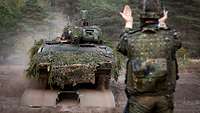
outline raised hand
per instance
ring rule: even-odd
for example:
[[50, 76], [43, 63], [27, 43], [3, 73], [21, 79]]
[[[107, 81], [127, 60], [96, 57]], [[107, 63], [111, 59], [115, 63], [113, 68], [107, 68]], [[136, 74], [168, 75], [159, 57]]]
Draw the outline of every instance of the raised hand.
[[161, 28], [167, 29], [168, 28], [166, 24], [166, 21], [168, 17], [168, 11], [164, 10], [163, 12], [164, 16], [159, 19], [159, 25], [157, 25]]
[[120, 14], [123, 18], [124, 19], [126, 24], [125, 27], [126, 28], [132, 28], [133, 22], [132, 11], [129, 5], [125, 5], [123, 12], [120, 12]]

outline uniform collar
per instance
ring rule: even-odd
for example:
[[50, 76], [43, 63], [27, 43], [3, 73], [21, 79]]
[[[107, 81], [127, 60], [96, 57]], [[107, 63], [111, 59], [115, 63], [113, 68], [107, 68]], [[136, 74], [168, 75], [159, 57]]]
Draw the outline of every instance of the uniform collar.
[[158, 30], [158, 25], [156, 24], [151, 24], [149, 25], [143, 26], [142, 28], [142, 32], [149, 32], [156, 33]]

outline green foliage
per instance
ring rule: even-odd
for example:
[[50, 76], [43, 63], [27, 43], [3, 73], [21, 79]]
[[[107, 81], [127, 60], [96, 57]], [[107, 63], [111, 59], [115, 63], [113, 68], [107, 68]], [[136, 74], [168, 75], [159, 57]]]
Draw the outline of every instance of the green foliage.
[[20, 11], [23, 5], [23, 0], [1, 0], [0, 5], [0, 30], [5, 30], [7, 28], [15, 26], [18, 20], [20, 19], [21, 15], [21, 11]]
[[127, 0], [79, 0], [80, 2], [80, 9], [84, 9], [88, 10], [89, 13], [90, 23], [98, 25], [100, 25], [102, 29], [103, 27], [103, 32], [104, 32], [109, 35], [113, 35], [113, 33], [119, 33], [119, 28], [123, 23], [121, 18], [119, 14], [119, 13], [122, 9], [124, 5], [129, 1]]
[[[39, 77], [39, 72], [38, 63], [38, 59], [35, 57], [37, 52], [38, 52], [39, 49], [42, 45], [44, 41], [42, 39], [38, 41], [36, 41], [35, 40], [34, 45], [29, 51], [30, 56], [28, 57], [30, 57], [29, 68], [25, 71], [27, 71], [27, 76], [30, 78], [34, 78], [38, 79]], [[32, 76], [33, 75], [35, 76]]]
[[189, 63], [189, 54], [188, 50], [182, 47], [183, 48], [180, 48], [177, 52], [177, 57], [179, 62], [178, 62], [180, 67], [182, 67]]
[[21, 21], [23, 17], [28, 17], [32, 19], [40, 19], [44, 18], [44, 8], [39, 5], [38, 0], [1, 0], [0, 5], [0, 31], [14, 30], [17, 25], [17, 23]]
[[21, 11], [22, 11], [24, 17], [28, 18], [29, 19], [41, 20], [42, 19], [46, 16], [44, 8], [40, 5], [38, 0], [27, 0], [25, 3], [25, 5]]
[[39, 68], [38, 59], [37, 59], [34, 57], [33, 56], [30, 60], [28, 69], [26, 71], [26, 75], [28, 78], [39, 79], [39, 73], [40, 75], [39, 71]]
[[117, 81], [119, 76], [120, 76], [119, 72], [122, 68], [123, 66], [124, 68], [124, 63], [125, 57], [116, 50], [116, 49], [117, 48], [113, 49], [113, 51], [115, 58], [116, 63], [114, 67], [112, 68], [114, 68], [113, 71], [113, 76], [116, 81]]
[[96, 66], [94, 65], [88, 64], [90, 65], [86, 64], [88, 65], [83, 64], [81, 65], [76, 64], [74, 65], [65, 66], [51, 67], [50, 75], [49, 73], [48, 83], [51, 87], [56, 85], [57, 86], [61, 87], [59, 88], [64, 88], [65, 83], [76, 85], [77, 83], [84, 82], [88, 82], [89, 80], [93, 80], [90, 82], [95, 82], [95, 78]]
[[[26, 71], [26, 76], [29, 78], [40, 79], [40, 65], [43, 64], [48, 64], [46, 73], [48, 77], [48, 84], [51, 86], [57, 85], [61, 88], [63, 87], [65, 82], [75, 84], [81, 81], [83, 81], [94, 80], [97, 67], [101, 65], [100, 64], [111, 59], [108, 58], [103, 54], [99, 52], [95, 53], [97, 52], [91, 53], [78, 51], [78, 52], [67, 51], [65, 52], [51, 52], [51, 50], [47, 51], [48, 52], [36, 53], [43, 43], [42, 39], [41, 41], [36, 42], [30, 51], [30, 61], [28, 69]], [[114, 67], [111, 71], [116, 73], [119, 69]]]
[[30, 58], [31, 59], [32, 59], [34, 55], [38, 52], [39, 49], [42, 45], [44, 41], [42, 38], [41, 40], [37, 41], [34, 42], [34, 46], [29, 50]]
[[112, 70], [112, 74], [113, 78], [117, 81], [119, 76], [119, 72], [122, 68], [122, 66], [123, 68], [125, 64], [124, 63], [125, 58], [122, 54], [118, 52], [112, 40], [108, 38], [105, 38], [105, 35], [103, 38], [105, 45], [110, 46], [108, 47], [112, 48], [115, 61], [115, 64]]

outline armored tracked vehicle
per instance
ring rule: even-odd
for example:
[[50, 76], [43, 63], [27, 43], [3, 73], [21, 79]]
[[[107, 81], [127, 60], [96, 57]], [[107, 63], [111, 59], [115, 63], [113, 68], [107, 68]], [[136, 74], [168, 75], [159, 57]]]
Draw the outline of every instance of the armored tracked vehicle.
[[[63, 101], [65, 106], [74, 105], [97, 107], [114, 107], [115, 105], [114, 98], [112, 93], [109, 89], [109, 85], [113, 68], [115, 64], [112, 49], [109, 47], [104, 45], [101, 39], [102, 35], [101, 29], [97, 26], [88, 26], [87, 22], [83, 17], [81, 26], [67, 26], [64, 30], [62, 36], [55, 39], [51, 41], [41, 41], [36, 44], [32, 49], [31, 61], [27, 70], [27, 77], [36, 79], [38, 87], [37, 89], [32, 89], [26, 90], [22, 97], [22, 105], [28, 105], [32, 107], [45, 106], [52, 106], [63, 105]], [[82, 14], [86, 13], [84, 10]]]

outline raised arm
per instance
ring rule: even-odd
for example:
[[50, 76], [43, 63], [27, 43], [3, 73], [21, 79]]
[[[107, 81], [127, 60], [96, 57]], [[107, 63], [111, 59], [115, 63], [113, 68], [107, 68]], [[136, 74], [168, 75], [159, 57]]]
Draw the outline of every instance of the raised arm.
[[164, 16], [159, 19], [159, 23], [158, 26], [159, 28], [168, 29], [167, 24], [166, 26], [166, 21], [168, 18], [168, 11], [164, 10], [163, 12]]
[[123, 12], [120, 12], [120, 14], [125, 21], [125, 28], [132, 28], [133, 24], [132, 10], [131, 9], [129, 5], [125, 5]]
[[[126, 5], [123, 10], [123, 12], [120, 12], [120, 14], [125, 21], [125, 29], [131, 29], [132, 29], [133, 23], [132, 11], [129, 5]], [[127, 55], [128, 41], [128, 32], [125, 30], [124, 34], [123, 32], [122, 35], [120, 37], [121, 39], [117, 47], [117, 50], [126, 56]]]

